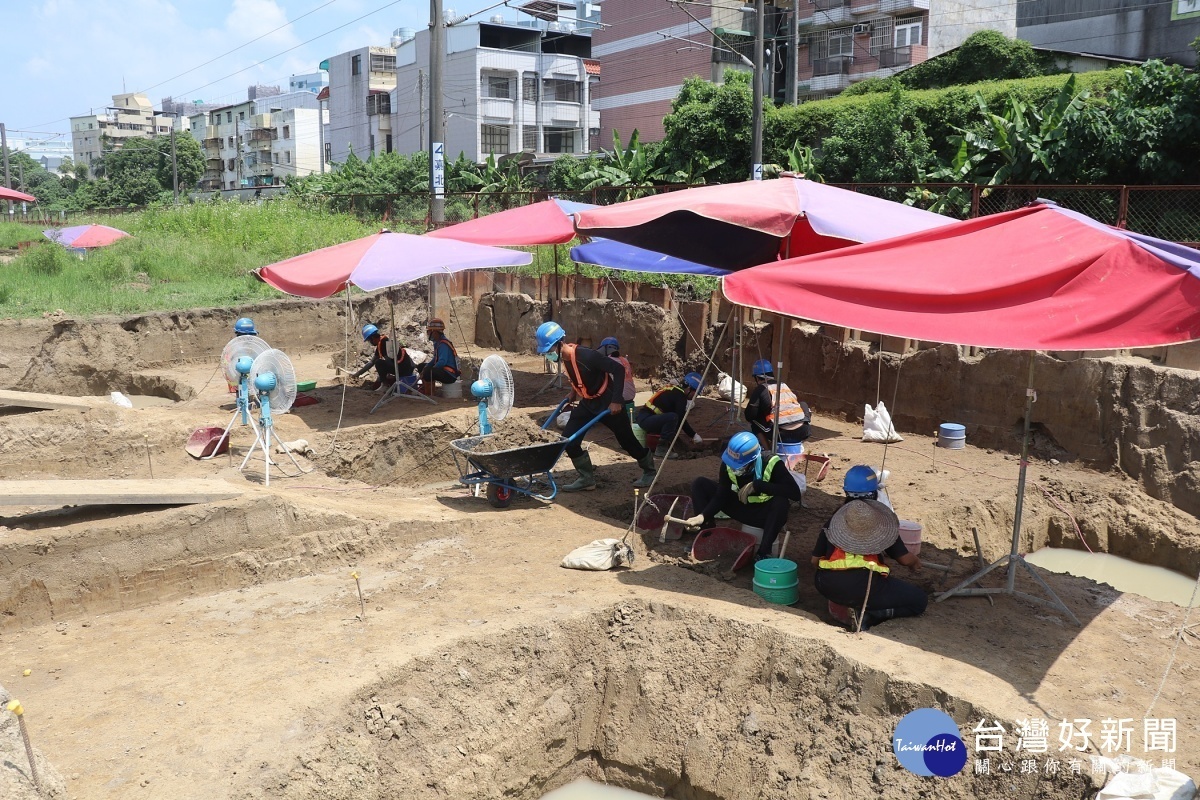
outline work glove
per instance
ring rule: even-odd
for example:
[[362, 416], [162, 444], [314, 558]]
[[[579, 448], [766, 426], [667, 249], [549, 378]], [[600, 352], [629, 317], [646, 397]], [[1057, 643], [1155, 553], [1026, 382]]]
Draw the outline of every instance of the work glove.
[[692, 440], [693, 444], [697, 445], [701, 445], [703, 442], [703, 437], [699, 433], [693, 434]]
[[704, 516], [701, 514], [690, 517], [685, 520], [686, 525], [691, 528], [698, 528], [704, 523]]
[[754, 493], [754, 480], [739, 488], [738, 496], [739, 502], [745, 504], [749, 496]]

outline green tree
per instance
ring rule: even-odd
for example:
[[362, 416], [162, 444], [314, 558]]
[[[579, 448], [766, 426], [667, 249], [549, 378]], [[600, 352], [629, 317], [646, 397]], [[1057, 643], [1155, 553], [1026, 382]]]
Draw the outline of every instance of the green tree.
[[[664, 118], [665, 135], [662, 144], [668, 172], [703, 176], [718, 182], [740, 181], [749, 177], [751, 148], [753, 134], [752, 123], [753, 111], [750, 75], [742, 71], [726, 70], [724, 83], [719, 85], [697, 78], [688, 78], [672, 105], [672, 113]], [[764, 125], [769, 125], [775, 110], [769, 103], [764, 110]]]
[[916, 180], [919, 169], [928, 163], [931, 157], [930, 142], [911, 102], [898, 86], [887, 96], [874, 99], [867, 113], [844, 117], [835, 123], [831, 132], [821, 144], [821, 153], [817, 161], [818, 172], [831, 182], [911, 182]]
[[41, 164], [26, 153], [9, 149], [10, 176], [13, 188], [37, 197], [40, 204], [48, 206], [60, 202], [67, 194], [59, 177], [45, 169]]
[[[178, 184], [181, 195], [195, 188], [204, 172], [205, 160], [200, 144], [195, 140], [190, 132], [176, 133], [175, 140], [176, 161], [178, 170]], [[155, 139], [158, 148], [157, 179], [163, 190], [171, 190], [173, 186], [173, 174], [171, 156], [171, 142], [169, 136]]]
[[605, 187], [618, 187], [624, 190], [618, 195], [621, 201], [645, 195], [645, 189], [664, 179], [668, 174], [667, 168], [658, 163], [660, 148], [650, 145], [640, 145], [639, 132], [635, 129], [631, 134], [627, 146], [622, 149], [619, 133], [613, 130], [613, 150], [605, 153], [605, 158], [598, 161], [595, 167], [581, 174], [579, 178], [585, 182], [582, 188], [586, 190]]

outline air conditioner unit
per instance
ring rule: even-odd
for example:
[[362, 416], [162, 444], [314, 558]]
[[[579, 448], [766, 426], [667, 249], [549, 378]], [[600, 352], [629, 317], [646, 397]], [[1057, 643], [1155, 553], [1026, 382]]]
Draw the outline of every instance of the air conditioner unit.
[[871, 23], [862, 23], [853, 25], [853, 34], [867, 34], [871, 32], [872, 28]]

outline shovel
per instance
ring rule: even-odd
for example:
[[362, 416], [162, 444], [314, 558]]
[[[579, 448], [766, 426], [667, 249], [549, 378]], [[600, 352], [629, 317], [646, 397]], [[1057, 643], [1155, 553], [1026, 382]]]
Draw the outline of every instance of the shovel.
[[229, 448], [229, 436], [225, 435], [225, 429], [220, 427], [202, 427], [194, 431], [189, 437], [185, 446], [185, 451], [194, 458], [203, 459], [228, 452]]

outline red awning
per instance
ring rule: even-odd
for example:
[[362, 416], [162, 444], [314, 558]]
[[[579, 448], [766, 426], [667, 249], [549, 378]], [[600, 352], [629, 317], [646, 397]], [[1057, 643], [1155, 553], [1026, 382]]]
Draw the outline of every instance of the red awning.
[[750, 268], [723, 279], [723, 292], [733, 303], [824, 323], [920, 340], [1009, 349], [1090, 350], [1157, 346], [1200, 339], [1200, 252], [1169, 242], [1114, 229], [1088, 217], [1053, 206], [1038, 205], [892, 239]]
[[426, 236], [441, 238], [494, 246], [526, 246], [567, 243], [574, 239], [576, 235], [569, 212], [565, 211], [555, 200], [547, 200], [491, 214], [430, 232]]
[[19, 191], [0, 186], [0, 200], [10, 200], [20, 202], [37, 202], [36, 197]]

